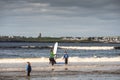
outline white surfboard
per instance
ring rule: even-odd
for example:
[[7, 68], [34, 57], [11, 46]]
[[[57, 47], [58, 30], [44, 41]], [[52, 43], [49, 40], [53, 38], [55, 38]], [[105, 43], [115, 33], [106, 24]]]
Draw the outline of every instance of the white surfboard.
[[53, 52], [55, 55], [57, 52], [58, 43], [57, 41], [54, 45]]

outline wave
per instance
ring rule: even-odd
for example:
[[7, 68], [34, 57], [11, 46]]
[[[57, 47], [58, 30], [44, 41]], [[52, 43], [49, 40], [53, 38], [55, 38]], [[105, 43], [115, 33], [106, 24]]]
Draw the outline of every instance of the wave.
[[62, 46], [59, 48], [66, 49], [74, 49], [87, 50], [110, 50], [115, 48], [112, 46], [111, 47], [107, 46], [93, 46], [85, 47], [73, 46]]
[[[120, 57], [112, 57], [114, 58], [110, 57], [112, 58], [105, 57], [99, 58], [93, 57], [87, 58], [73, 57], [69, 57], [69, 62], [120, 62]], [[0, 63], [18, 63], [29, 62], [27, 61], [32, 62], [49, 62], [49, 58], [43, 57], [39, 58], [6, 58], [0, 59]], [[61, 56], [61, 58], [56, 58], [56, 62], [64, 62], [64, 60]]]
[[20, 46], [20, 48], [26, 48], [39, 49], [49, 49], [53, 47], [51, 46]]
[[29, 49], [49, 49], [53, 47], [51, 46], [4, 46], [0, 47], [1, 48], [16, 48]]
[[[58, 46], [59, 49], [67, 49], [80, 50], [109, 50], [116, 49], [120, 49], [120, 47], [118, 46]], [[16, 48], [29, 49], [50, 49], [54, 47], [50, 46], [34, 46], [30, 45], [32, 46], [11, 46], [7, 47], [9, 46], [4, 46], [0, 47], [1, 48]]]

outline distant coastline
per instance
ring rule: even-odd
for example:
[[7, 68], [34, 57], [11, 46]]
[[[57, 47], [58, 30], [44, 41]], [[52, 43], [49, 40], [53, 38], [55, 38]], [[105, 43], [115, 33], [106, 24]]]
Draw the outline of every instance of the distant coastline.
[[104, 42], [92, 41], [0, 41], [1, 42], [18, 42], [19, 44], [19, 42], [32, 43], [53, 43], [57, 42], [62, 43], [102, 43]]
[[42, 36], [34, 37], [27, 37], [21, 36], [23, 37], [19, 36], [11, 36], [13, 37], [9, 36], [0, 36], [0, 42], [50, 42], [48, 43], [57, 42], [74, 43], [78, 43], [76, 42], [81, 43], [120, 43], [120, 36], [110, 37], [40, 37]]

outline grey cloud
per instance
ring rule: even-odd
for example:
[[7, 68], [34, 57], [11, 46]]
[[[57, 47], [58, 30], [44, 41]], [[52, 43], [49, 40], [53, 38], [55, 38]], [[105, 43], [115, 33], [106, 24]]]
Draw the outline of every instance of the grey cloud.
[[5, 17], [14, 16], [22, 16], [20, 17], [29, 16], [40, 16], [44, 15], [55, 16], [61, 17], [74, 18], [74, 17], [79, 18], [83, 17], [90, 18], [95, 18], [103, 20], [119, 20], [120, 18], [120, 10], [119, 3], [120, 5], [120, 0], [0, 0], [0, 17], [7, 16]]
[[[111, 13], [116, 14], [118, 15], [120, 11], [120, 7], [118, 5], [120, 4], [120, 0], [0, 0], [1, 5], [0, 6], [0, 10], [7, 14], [7, 13], [9, 14], [10, 13], [14, 15], [16, 14], [20, 15], [20, 12], [23, 17], [25, 14], [29, 15], [36, 14], [41, 15], [43, 13], [47, 15], [54, 15], [68, 17], [73, 17], [71, 16], [75, 17], [79, 16], [84, 17], [93, 16], [97, 17], [102, 15]], [[38, 5], [38, 3], [43, 4], [49, 4], [49, 6], [35, 6], [36, 2]], [[32, 5], [33, 4], [35, 5]], [[26, 10], [27, 9], [29, 10]]]
[[[119, 28], [120, 22], [119, 24], [120, 18], [120, 0], [0, 0], [0, 28], [2, 25], [3, 30], [6, 31], [6, 28], [4, 27], [10, 27], [11, 31], [10, 33], [14, 31], [11, 30], [21, 29], [21, 31], [19, 32], [26, 31], [27, 31], [29, 27], [32, 30], [30, 30], [31, 32], [34, 28], [33, 35], [35, 31], [39, 33], [40, 31], [45, 32], [48, 34], [48, 32], [52, 34], [51, 35], [53, 34], [53, 30], [49, 30], [52, 29], [56, 29], [54, 30], [55, 32], [54, 33], [59, 33], [64, 35], [64, 33], [69, 34], [70, 33], [74, 35], [78, 34], [79, 36], [80, 32], [86, 34], [87, 32], [90, 36], [91, 34], [96, 35], [95, 32], [95, 31], [99, 33], [98, 35], [100, 34], [104, 34], [104, 32], [109, 31], [113, 32], [114, 34], [117, 30], [118, 33], [116, 34], [119, 34]], [[20, 27], [24, 27], [24, 29], [22, 28]], [[114, 26], [114, 30], [113, 28]]]

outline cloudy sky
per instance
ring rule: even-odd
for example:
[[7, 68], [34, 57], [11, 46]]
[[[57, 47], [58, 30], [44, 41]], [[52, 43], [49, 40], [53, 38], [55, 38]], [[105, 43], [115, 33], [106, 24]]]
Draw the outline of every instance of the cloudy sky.
[[13, 36], [13, 35], [20, 36], [30, 36], [34, 37], [38, 36], [39, 33], [42, 33], [42, 36], [59, 37], [67, 36], [80, 37], [100, 36], [120, 36], [120, 0], [0, 0], [0, 35]]

